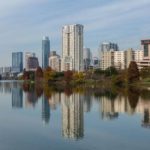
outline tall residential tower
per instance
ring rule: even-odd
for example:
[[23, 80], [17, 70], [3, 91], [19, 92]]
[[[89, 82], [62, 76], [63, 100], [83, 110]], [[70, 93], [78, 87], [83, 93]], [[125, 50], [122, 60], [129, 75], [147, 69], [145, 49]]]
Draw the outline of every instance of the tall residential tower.
[[84, 29], [83, 25], [77, 24], [73, 24], [75, 25], [67, 25], [63, 27], [62, 32], [62, 59], [61, 70], [64, 71], [70, 70], [81, 71], [83, 70], [83, 27]]

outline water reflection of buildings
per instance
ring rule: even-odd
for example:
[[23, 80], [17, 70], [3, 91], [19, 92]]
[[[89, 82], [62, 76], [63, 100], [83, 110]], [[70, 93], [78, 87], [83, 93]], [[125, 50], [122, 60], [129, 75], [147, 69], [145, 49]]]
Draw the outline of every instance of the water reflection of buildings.
[[50, 108], [48, 99], [43, 95], [42, 100], [42, 119], [45, 124], [48, 124], [50, 119]]
[[90, 93], [86, 92], [84, 94], [84, 112], [90, 112], [92, 106], [92, 102]]
[[26, 107], [33, 106], [34, 107], [38, 100], [38, 99], [34, 90], [32, 91], [25, 92], [25, 105]]
[[51, 97], [50, 99], [49, 97], [49, 103], [51, 110], [56, 110], [57, 106], [61, 101], [61, 95], [58, 91], [58, 93], [53, 93]]
[[141, 97], [138, 97], [138, 101], [136, 106], [134, 109], [130, 103], [128, 98], [126, 97], [121, 96], [117, 96], [114, 100], [112, 100], [107, 97], [103, 96], [102, 98], [101, 96], [100, 106], [102, 119], [113, 119], [118, 117], [119, 113], [127, 113], [129, 115], [133, 115], [131, 114], [138, 113], [143, 114], [143, 118], [142, 125], [144, 127], [150, 127], [150, 102], [148, 99], [147, 101], [142, 99]]
[[11, 93], [11, 90], [13, 86], [13, 83], [11, 82], [0, 82], [0, 92], [3, 93]]
[[18, 87], [12, 89], [12, 108], [22, 108], [23, 106], [23, 92], [21, 88], [16, 88]]
[[83, 96], [82, 96], [79, 94], [73, 93], [75, 94], [73, 94], [69, 96], [64, 95], [66, 94], [61, 94], [61, 98], [62, 114], [62, 133], [63, 137], [77, 139], [82, 138], [84, 135], [84, 127], [83, 104]]

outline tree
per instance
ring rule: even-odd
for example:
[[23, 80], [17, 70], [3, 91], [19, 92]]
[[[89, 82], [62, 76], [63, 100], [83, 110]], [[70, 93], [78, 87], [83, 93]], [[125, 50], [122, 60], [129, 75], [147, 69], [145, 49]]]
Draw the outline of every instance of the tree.
[[74, 78], [77, 83], [81, 83], [85, 82], [85, 74], [82, 72], [75, 72], [73, 76], [73, 80]]
[[64, 74], [64, 79], [68, 85], [73, 78], [73, 71], [67, 70], [69, 71], [65, 71]]
[[52, 72], [53, 72], [51, 68], [52, 67], [47, 67], [44, 71], [43, 76], [44, 74], [44, 80], [48, 83], [51, 79], [52, 81]]
[[150, 67], [145, 67], [140, 70], [140, 75], [142, 78], [146, 78], [150, 77]]
[[29, 80], [29, 74], [24, 68], [23, 73], [23, 79], [25, 80]]
[[128, 83], [132, 83], [138, 81], [139, 79], [139, 72], [138, 67], [135, 61], [131, 61], [127, 72], [127, 77]]
[[117, 75], [118, 73], [117, 69], [115, 67], [111, 66], [112, 67], [108, 67], [105, 71], [105, 76], [108, 76]]
[[43, 77], [43, 71], [41, 67], [37, 67], [35, 74], [36, 81], [37, 80], [44, 78]]

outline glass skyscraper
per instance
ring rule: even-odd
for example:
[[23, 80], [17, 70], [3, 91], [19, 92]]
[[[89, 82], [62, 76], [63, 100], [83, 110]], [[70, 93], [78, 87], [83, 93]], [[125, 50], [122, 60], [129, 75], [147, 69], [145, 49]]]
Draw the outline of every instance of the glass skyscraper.
[[42, 44], [42, 68], [44, 68], [48, 67], [49, 62], [50, 48], [50, 42], [49, 37], [43, 37]]
[[23, 71], [23, 52], [13, 52], [12, 55], [12, 72], [15, 73], [19, 73]]

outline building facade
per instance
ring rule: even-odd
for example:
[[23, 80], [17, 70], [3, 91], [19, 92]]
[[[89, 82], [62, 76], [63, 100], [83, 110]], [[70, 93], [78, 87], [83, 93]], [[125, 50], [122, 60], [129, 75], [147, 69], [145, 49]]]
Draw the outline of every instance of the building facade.
[[114, 65], [116, 69], [125, 69], [126, 67], [126, 62], [125, 51], [114, 51]]
[[108, 42], [104, 42], [101, 44], [100, 55], [100, 59], [101, 63], [100, 64], [100, 68], [103, 70], [107, 69], [107, 68], [115, 65], [114, 58], [114, 52], [119, 50], [118, 45], [115, 43]]
[[39, 65], [38, 59], [35, 54], [36, 53], [32, 53], [28, 52], [25, 54], [25, 59], [26, 63], [25, 61], [26, 67], [26, 71], [36, 71], [36, 70]]
[[83, 51], [83, 56], [84, 66], [84, 70], [88, 70], [91, 64], [91, 56], [92, 58], [90, 48], [84, 48]]
[[49, 37], [45, 36], [44, 38], [43, 36], [42, 45], [42, 67], [43, 69], [48, 67], [49, 63], [50, 47], [50, 42]]
[[52, 51], [50, 56], [49, 59], [49, 66], [54, 70], [59, 72], [60, 70], [61, 72], [61, 61], [60, 56], [56, 54], [56, 51]]
[[140, 62], [139, 60], [138, 67], [140, 69], [141, 69], [145, 67], [150, 67], [150, 39], [146, 39], [148, 40], [142, 40], [141, 43], [143, 47], [143, 58]]
[[103, 70], [105, 70], [109, 67], [114, 66], [114, 51], [112, 50], [108, 51], [103, 51], [101, 54], [101, 59], [100, 68]]
[[107, 42], [103, 42], [101, 45], [101, 51], [109, 51], [113, 49], [114, 51], [118, 51], [119, 49], [117, 44], [115, 43]]
[[13, 52], [12, 55], [12, 73], [19, 73], [23, 71], [23, 52]]
[[63, 71], [72, 70], [79, 71], [83, 71], [83, 27], [84, 29], [83, 25], [77, 24], [73, 25], [67, 25], [63, 27], [62, 32], [62, 57], [61, 70]]

